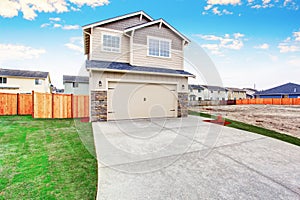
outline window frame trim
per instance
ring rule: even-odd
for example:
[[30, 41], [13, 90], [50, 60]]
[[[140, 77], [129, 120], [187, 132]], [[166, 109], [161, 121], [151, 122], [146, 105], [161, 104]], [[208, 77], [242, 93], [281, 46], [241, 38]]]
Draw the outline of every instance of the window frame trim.
[[[168, 59], [172, 58], [172, 40], [164, 38], [152, 36], [147, 36], [147, 56], [152, 57], [159, 58]], [[150, 50], [149, 45], [149, 40], [151, 39], [158, 40], [159, 42], [159, 56], [151, 55], [149, 54]], [[169, 42], [169, 57], [163, 56], [160, 55], [160, 42], [162, 41]]]
[[[7, 77], [5, 77], [1, 76], [1, 80], [2, 79], [0, 83], [1, 84], [7, 84]], [[4, 78], [6, 80], [5, 83], [3, 82]]]
[[[122, 35], [114, 32], [115, 33], [107, 32], [102, 32], [101, 35], [101, 50], [102, 52], [115, 53], [121, 53], [122, 49]], [[105, 50], [104, 45], [104, 35], [108, 35], [116, 37], [118, 37], [120, 42], [119, 43], [119, 47], [117, 52], [115, 51], [111, 51]], [[112, 48], [114, 47], [109, 47]]]

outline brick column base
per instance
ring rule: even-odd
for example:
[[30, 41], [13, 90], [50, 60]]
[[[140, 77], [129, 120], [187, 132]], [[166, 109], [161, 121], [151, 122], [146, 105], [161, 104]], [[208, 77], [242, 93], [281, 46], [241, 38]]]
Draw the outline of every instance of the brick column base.
[[107, 91], [91, 91], [91, 122], [103, 121], [107, 121]]
[[187, 117], [188, 115], [188, 93], [178, 93], [178, 117]]

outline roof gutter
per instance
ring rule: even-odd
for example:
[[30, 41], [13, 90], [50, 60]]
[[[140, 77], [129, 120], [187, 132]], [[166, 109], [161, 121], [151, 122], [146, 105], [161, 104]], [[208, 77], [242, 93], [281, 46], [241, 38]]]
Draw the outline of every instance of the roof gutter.
[[152, 72], [139, 71], [125, 70], [108, 69], [104, 68], [106, 69], [96, 68], [86, 68], [92, 71], [110, 72], [112, 72], [127, 73], [140, 74], [157, 75], [166, 76], [183, 77], [190, 77], [195, 78], [196, 76], [192, 74], [191, 75], [177, 74], [166, 73]]

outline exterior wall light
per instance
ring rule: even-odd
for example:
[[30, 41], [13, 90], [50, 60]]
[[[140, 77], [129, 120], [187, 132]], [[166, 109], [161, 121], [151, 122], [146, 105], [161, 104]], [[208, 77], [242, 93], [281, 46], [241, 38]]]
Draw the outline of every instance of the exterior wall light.
[[99, 87], [102, 87], [102, 81], [99, 81], [98, 83]]
[[182, 89], [185, 89], [185, 85], [182, 85]]

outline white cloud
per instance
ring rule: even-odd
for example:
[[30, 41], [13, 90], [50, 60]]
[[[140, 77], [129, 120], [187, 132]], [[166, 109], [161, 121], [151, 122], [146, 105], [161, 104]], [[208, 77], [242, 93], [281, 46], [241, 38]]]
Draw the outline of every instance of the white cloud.
[[218, 10], [218, 7], [214, 7], [212, 10], [212, 12], [216, 15], [221, 15], [221, 11]]
[[53, 28], [59, 28], [63, 26], [61, 24], [57, 24], [57, 23], [53, 25]]
[[39, 27], [44, 28], [50, 26], [50, 24], [49, 23], [45, 23], [43, 24]]
[[109, 0], [69, 0], [70, 2], [79, 6], [80, 7], [84, 5], [89, 5], [87, 6], [95, 7], [100, 6], [107, 5], [109, 4]]
[[207, 49], [210, 50], [211, 53], [217, 55], [223, 55], [222, 50], [222, 49], [239, 50], [244, 46], [243, 40], [244, 36], [244, 34], [239, 33], [235, 33], [231, 35], [229, 34], [225, 34], [224, 36], [206, 35], [200, 35], [202, 34], [195, 35], [203, 40], [208, 41], [210, 41], [210, 43], [208, 43], [202, 44], [202, 47]]
[[4, 61], [11, 60], [16, 60], [31, 59], [38, 58], [38, 57], [47, 52], [43, 49], [37, 49], [29, 46], [10, 44], [0, 44], [0, 63]]
[[50, 21], [54, 21], [58, 22], [61, 21], [61, 18], [57, 17], [53, 18], [49, 18]]
[[265, 43], [260, 45], [254, 47], [254, 48], [259, 49], [263, 49], [264, 50], [269, 49], [269, 44]]
[[64, 30], [76, 30], [80, 28], [80, 26], [78, 25], [65, 25], [61, 28]]
[[295, 41], [300, 41], [300, 31], [298, 32], [294, 32], [293, 35], [295, 37]]
[[280, 43], [278, 46], [279, 50], [280, 48], [280, 53], [296, 52], [300, 50], [299, 46], [291, 45], [290, 45], [286, 43]]
[[214, 5], [210, 5], [210, 4], [206, 6], [205, 5], [204, 10], [208, 10], [212, 8], [213, 6]]
[[71, 50], [78, 52], [83, 53], [83, 38], [81, 37], [71, 37], [69, 43], [64, 44], [64, 46], [70, 49]]
[[298, 32], [293, 32], [291, 37], [287, 37], [283, 42], [279, 43], [278, 48], [279, 48], [281, 53], [295, 52], [299, 52], [300, 50], [300, 31], [296, 31]]
[[229, 4], [234, 5], [241, 4], [241, 0], [208, 0], [207, 3], [207, 4], [216, 5], [227, 5]]
[[32, 20], [36, 18], [37, 17], [37, 13], [45, 12], [46, 13], [61, 13], [76, 9], [75, 7], [81, 7], [85, 5], [93, 7], [96, 7], [105, 5], [109, 4], [109, 0], [34, 0], [36, 1], [30, 0], [0, 0], [0, 16], [7, 18], [11, 18], [17, 16], [18, 16], [19, 12], [23, 14], [23, 18], [28, 20]]

